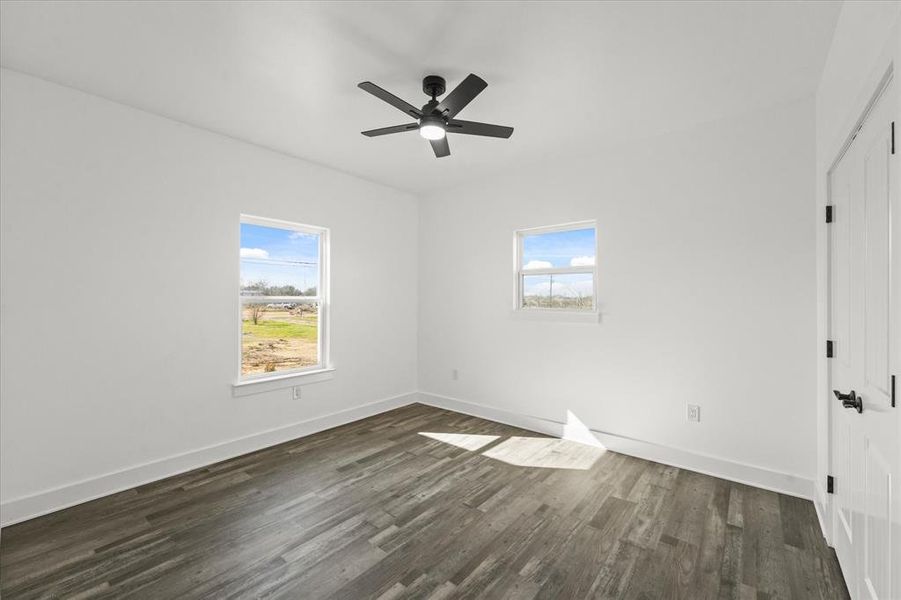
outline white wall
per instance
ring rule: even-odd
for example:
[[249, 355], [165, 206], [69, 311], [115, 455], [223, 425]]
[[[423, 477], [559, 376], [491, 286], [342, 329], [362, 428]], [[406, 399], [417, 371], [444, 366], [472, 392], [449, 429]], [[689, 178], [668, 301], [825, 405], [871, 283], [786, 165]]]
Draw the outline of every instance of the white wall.
[[[696, 467], [711, 457], [718, 457], [709, 470], [808, 496], [815, 466], [816, 321], [814, 189], [814, 111], [812, 97], [732, 121], [719, 122], [645, 141], [560, 166], [538, 166], [427, 198], [420, 208], [420, 262], [419, 385], [426, 398], [465, 407], [446, 398], [468, 401], [475, 413], [490, 407], [560, 423], [569, 409], [591, 429], [652, 443], [645, 446], [653, 456]], [[513, 234], [515, 229], [590, 219], [598, 221], [600, 324], [523, 321], [511, 318]], [[701, 404], [701, 423], [686, 421], [686, 403]], [[459, 369], [459, 380], [450, 378], [453, 368]]]
[[[901, 2], [869, 2], [857, 1], [843, 3], [816, 97], [816, 204], [817, 236], [818, 348], [824, 349], [827, 337], [827, 257], [826, 226], [823, 220], [824, 206], [828, 203], [827, 173], [892, 61], [901, 58]], [[822, 351], [818, 354], [817, 377], [817, 480], [815, 500], [829, 538], [832, 518], [824, 518], [831, 513], [830, 500], [824, 489], [825, 478], [829, 470], [829, 406], [831, 400], [826, 359]]]
[[[0, 498], [6, 522], [250, 449], [410, 400], [403, 398], [293, 427], [287, 426], [416, 391], [417, 203], [411, 196], [301, 161], [4, 69], [0, 81], [0, 223], [0, 400]], [[334, 380], [304, 387], [302, 401], [292, 401], [290, 388], [242, 398], [232, 398], [231, 383], [236, 379], [239, 216], [242, 212], [332, 228], [332, 357], [337, 370]]]

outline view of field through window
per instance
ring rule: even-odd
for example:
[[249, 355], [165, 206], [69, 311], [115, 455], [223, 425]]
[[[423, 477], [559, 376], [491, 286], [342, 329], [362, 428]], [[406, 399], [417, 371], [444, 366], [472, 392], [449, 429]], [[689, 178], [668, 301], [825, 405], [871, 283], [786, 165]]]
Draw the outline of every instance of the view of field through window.
[[592, 280], [594, 276], [587, 274], [548, 274], [546, 275], [523, 275], [523, 281], [524, 288], [523, 307], [593, 309]]
[[241, 374], [248, 375], [294, 370], [319, 364], [319, 319], [320, 243], [319, 234], [242, 222], [240, 252], [242, 313]]
[[521, 235], [522, 252], [520, 265], [522, 293], [522, 308], [540, 308], [586, 310], [594, 310], [594, 271], [596, 247], [596, 230], [592, 227]]

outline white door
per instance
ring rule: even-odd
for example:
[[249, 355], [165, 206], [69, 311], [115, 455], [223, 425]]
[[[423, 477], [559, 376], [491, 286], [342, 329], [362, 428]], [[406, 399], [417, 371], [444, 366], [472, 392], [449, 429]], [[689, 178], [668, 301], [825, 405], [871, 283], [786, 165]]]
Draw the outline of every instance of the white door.
[[853, 599], [901, 600], [901, 406], [893, 407], [893, 374], [898, 374], [901, 349], [901, 255], [898, 163], [901, 153], [892, 154], [892, 130], [897, 110], [896, 85], [889, 81], [843, 157], [830, 174], [830, 201], [833, 213], [830, 234], [830, 338], [833, 342], [833, 358], [829, 359], [831, 388], [838, 393], [831, 396], [831, 454], [834, 489], [834, 546]]

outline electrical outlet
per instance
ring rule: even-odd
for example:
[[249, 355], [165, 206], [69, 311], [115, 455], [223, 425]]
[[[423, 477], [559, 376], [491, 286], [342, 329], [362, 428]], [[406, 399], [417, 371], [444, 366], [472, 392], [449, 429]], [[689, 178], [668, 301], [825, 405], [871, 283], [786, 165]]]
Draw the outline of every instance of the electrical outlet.
[[451, 374], [452, 381], [453, 380], [458, 380], [459, 378], [459, 373], [458, 369], [452, 369]]
[[293, 394], [293, 399], [296, 400], [300, 400], [302, 396], [302, 387], [300, 386], [295, 386], [292, 388]]
[[689, 422], [700, 422], [700, 405], [687, 404], [687, 418]]

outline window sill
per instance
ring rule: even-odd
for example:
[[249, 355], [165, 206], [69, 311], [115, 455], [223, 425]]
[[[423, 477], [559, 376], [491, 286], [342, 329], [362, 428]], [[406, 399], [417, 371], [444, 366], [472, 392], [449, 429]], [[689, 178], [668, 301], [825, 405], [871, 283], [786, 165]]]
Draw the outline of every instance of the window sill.
[[233, 397], [241, 397], [265, 392], [280, 389], [326, 381], [333, 379], [335, 370], [333, 367], [329, 367], [312, 371], [275, 375], [271, 377], [241, 381], [232, 384]]
[[600, 323], [601, 317], [600, 312], [590, 311], [571, 311], [547, 309], [518, 309], [511, 312], [512, 317], [516, 320], [545, 321], [568, 322], [588, 323], [595, 324]]

